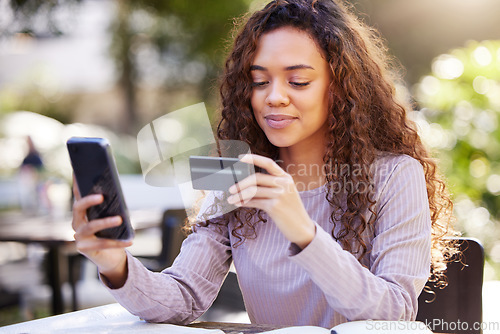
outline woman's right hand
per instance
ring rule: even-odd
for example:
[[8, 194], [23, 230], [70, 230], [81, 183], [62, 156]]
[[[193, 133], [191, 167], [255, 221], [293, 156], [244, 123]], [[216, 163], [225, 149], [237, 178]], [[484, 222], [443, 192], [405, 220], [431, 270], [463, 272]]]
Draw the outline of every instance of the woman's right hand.
[[132, 245], [132, 241], [127, 241], [99, 238], [94, 234], [101, 230], [112, 227], [118, 226], [123, 222], [120, 216], [110, 217], [88, 221], [86, 213], [89, 207], [102, 203], [103, 199], [103, 195], [91, 195], [81, 198], [75, 182], [74, 183], [73, 191], [76, 199], [73, 206], [73, 217], [72, 226], [75, 232], [74, 238], [75, 238], [77, 250], [95, 264], [102, 275], [105, 276], [113, 288], [118, 288], [124, 285], [127, 278], [127, 258], [125, 248]]

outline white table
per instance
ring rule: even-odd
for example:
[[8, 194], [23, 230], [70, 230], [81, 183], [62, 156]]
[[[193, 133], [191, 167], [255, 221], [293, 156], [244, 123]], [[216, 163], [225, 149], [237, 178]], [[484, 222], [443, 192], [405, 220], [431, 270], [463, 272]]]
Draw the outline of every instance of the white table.
[[[322, 327], [308, 326], [284, 327], [269, 325], [244, 324], [217, 322], [200, 322], [191, 324], [187, 326], [180, 326], [168, 324], [162, 324], [148, 323], [131, 314], [117, 303], [107, 305], [45, 318], [3, 327], [0, 327], [0, 334], [43, 333], [59, 334], [66, 333], [89, 333], [93, 334], [106, 333], [140, 333], [197, 334], [254, 334], [258, 333], [277, 334], [315, 334], [327, 334], [331, 331]], [[415, 325], [426, 325], [417, 322], [377, 321], [368, 320], [341, 324], [333, 328], [337, 333], [348, 334], [414, 334], [423, 333], [428, 334], [432, 332], [426, 328], [416, 327]], [[378, 322], [379, 328], [367, 326], [372, 325]]]
[[106, 333], [158, 333], [181, 334], [230, 334], [243, 333], [247, 334], [258, 333], [278, 328], [274, 326], [246, 324], [222, 323], [207, 322], [205, 323], [196, 323], [189, 326], [179, 326], [168, 324], [160, 324], [148, 323], [131, 314], [120, 305], [116, 303], [44, 318], [3, 327], [0, 327], [0, 334], [43, 333], [57, 334], [68, 333], [89, 333], [93, 334]]
[[23, 333], [52, 333], [56, 334], [63, 333], [121, 333], [136, 332], [153, 333], [157, 332], [178, 333], [195, 333], [197, 329], [165, 324], [154, 324], [148, 323], [131, 314], [117, 303], [107, 305], [45, 318], [25, 322], [0, 328], [0, 333], [18, 334]]

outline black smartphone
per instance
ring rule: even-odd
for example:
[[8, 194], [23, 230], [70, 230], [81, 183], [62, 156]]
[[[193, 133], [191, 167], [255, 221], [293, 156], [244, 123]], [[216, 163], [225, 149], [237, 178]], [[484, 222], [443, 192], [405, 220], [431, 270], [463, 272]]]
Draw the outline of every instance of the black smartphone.
[[236, 158], [221, 157], [201, 156], [190, 156], [189, 160], [192, 185], [194, 189], [203, 190], [219, 190], [226, 191], [234, 184], [255, 173], [256, 169], [254, 165], [242, 162]]
[[108, 140], [103, 138], [83, 137], [72, 137], [67, 142], [67, 146], [77, 185], [82, 197], [92, 194], [102, 194], [104, 198], [103, 203], [92, 207], [87, 210], [87, 216], [89, 220], [119, 215], [122, 217], [123, 223], [119, 226], [105, 229], [96, 233], [97, 237], [112, 239], [129, 240], [133, 238], [134, 232], [131, 224], [127, 207], [122, 192], [115, 161]]

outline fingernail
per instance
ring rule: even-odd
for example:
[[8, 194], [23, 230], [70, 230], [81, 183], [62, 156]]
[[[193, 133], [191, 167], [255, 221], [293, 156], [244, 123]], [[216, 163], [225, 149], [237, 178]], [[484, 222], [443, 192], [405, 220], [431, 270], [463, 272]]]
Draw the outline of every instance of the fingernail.
[[232, 204], [235, 200], [235, 196], [229, 196], [227, 200], [228, 202], [228, 203]]
[[103, 198], [101, 194], [96, 194], [92, 195], [91, 199], [97, 201], [97, 200], [101, 200]]
[[229, 190], [230, 193], [233, 194], [236, 192], [236, 186], [234, 185], [230, 187]]

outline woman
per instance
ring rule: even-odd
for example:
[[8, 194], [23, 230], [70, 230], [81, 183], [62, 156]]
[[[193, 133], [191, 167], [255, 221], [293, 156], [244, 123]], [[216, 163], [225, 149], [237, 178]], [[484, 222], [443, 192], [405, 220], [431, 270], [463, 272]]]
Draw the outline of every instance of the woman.
[[[251, 322], [285, 325], [316, 325], [329, 328], [342, 322], [362, 319], [413, 320], [417, 311], [417, 298], [430, 274], [438, 281], [442, 279], [443, 262], [454, 249], [441, 238], [451, 233], [451, 202], [437, 174], [435, 165], [406, 116], [407, 107], [396, 101], [393, 85], [380, 44], [371, 31], [358, 22], [343, 5], [332, 0], [280, 0], [272, 2], [249, 18], [237, 36], [227, 61], [221, 87], [222, 107], [218, 138], [246, 141], [254, 153], [241, 158], [266, 170], [231, 187], [228, 202], [239, 208], [214, 219], [198, 223], [186, 240], [173, 266], [160, 273], [151, 273], [123, 249], [131, 243], [95, 238], [94, 232], [122, 223], [117, 217], [87, 222], [84, 214], [88, 206], [99, 204], [103, 197], [96, 195], [75, 201], [73, 222], [78, 249], [98, 266], [101, 277], [117, 300], [131, 312], [149, 321], [187, 324], [201, 315], [213, 302], [233, 260]], [[216, 210], [221, 199], [212, 195], [198, 216]]]

